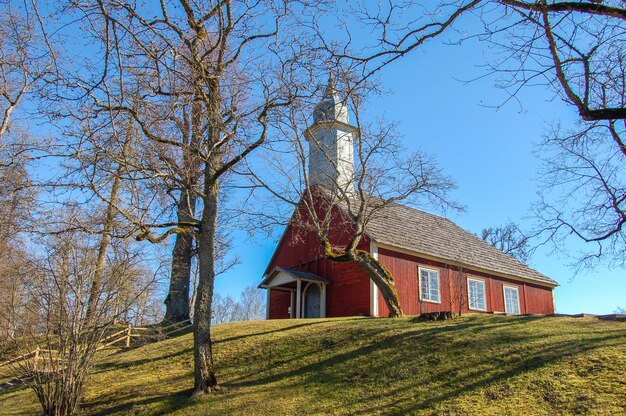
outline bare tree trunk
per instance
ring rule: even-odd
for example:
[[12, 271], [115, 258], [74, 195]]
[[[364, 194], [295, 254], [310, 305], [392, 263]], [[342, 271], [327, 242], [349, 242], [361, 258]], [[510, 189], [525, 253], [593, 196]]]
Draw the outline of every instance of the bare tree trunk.
[[[185, 233], [177, 233], [176, 239], [172, 255], [172, 265], [169, 290], [165, 302], [166, 306], [165, 321], [180, 322], [189, 319], [190, 315], [189, 291], [191, 275], [191, 266], [193, 255], [193, 243], [194, 239], [193, 235]], [[178, 205], [178, 219], [179, 223], [184, 223], [191, 222], [194, 218], [196, 197], [191, 194], [188, 190], [183, 190]]]
[[194, 358], [195, 362], [194, 371], [194, 395], [220, 390], [216, 378], [212, 352], [211, 329], [211, 307], [213, 295], [215, 272], [215, 240], [217, 224], [218, 206], [218, 193], [219, 189], [217, 181], [213, 179], [209, 172], [205, 172], [205, 191], [202, 221], [200, 229], [198, 258], [199, 262], [199, 277], [194, 309]]
[[446, 265], [446, 276], [448, 285], [448, 311], [452, 314], [455, 306], [454, 303], [456, 299], [456, 295], [458, 294], [456, 286], [454, 286], [452, 280], [455, 275], [453, 270], [451, 271], [450, 265]]
[[[212, 306], [215, 276], [215, 261], [217, 226], [219, 202], [219, 185], [217, 173], [224, 162], [222, 152], [218, 149], [214, 148], [204, 163], [203, 190], [203, 209], [198, 240], [198, 254], [199, 272], [194, 309], [194, 396], [220, 390], [215, 373], [212, 350], [211, 325]], [[208, 145], [213, 146], [220, 141], [220, 134], [222, 129], [220, 108], [221, 100], [219, 80], [212, 80], [209, 84], [209, 91], [211, 98], [206, 109], [209, 120], [208, 137]]]
[[[99, 297], [102, 292], [103, 280], [106, 264], [107, 256], [111, 242], [111, 234], [113, 230], [115, 222], [116, 208], [120, 191], [121, 183], [121, 176], [125, 168], [123, 163], [119, 162], [118, 166], [114, 175], [110, 193], [107, 203], [102, 232], [101, 239], [99, 243], [97, 259], [94, 271], [94, 275], [89, 296], [86, 314], [87, 321], [94, 319], [93, 314], [97, 309]], [[125, 158], [133, 136], [132, 125], [128, 126], [127, 135], [124, 139], [122, 150], [122, 156]]]
[[[190, 296], [189, 292], [191, 279], [191, 270], [193, 255], [193, 245], [194, 239], [193, 235], [185, 233], [177, 233], [176, 239], [172, 255], [170, 282], [169, 290], [165, 302], [166, 306], [165, 321], [180, 322], [190, 318]], [[182, 160], [185, 177], [186, 187], [181, 190], [177, 208], [179, 226], [185, 224], [194, 222], [195, 218], [197, 197], [193, 189], [198, 182], [199, 168], [201, 160], [187, 148], [183, 147], [183, 160]], [[202, 103], [195, 99], [191, 105], [191, 120], [184, 116], [180, 125], [181, 141], [192, 148], [197, 149], [202, 141], [202, 126], [204, 122]], [[196, 79], [196, 84], [200, 80]]]
[[393, 276], [383, 265], [368, 252], [348, 246], [343, 253], [335, 253], [327, 237], [321, 236], [319, 240], [324, 249], [324, 256], [332, 261], [343, 262], [353, 261], [364, 270], [376, 285], [382, 294], [389, 311], [389, 317], [393, 318], [402, 317], [403, 314]]
[[[457, 278], [458, 288], [457, 287], [459, 298], [459, 310], [458, 317], [462, 316], [462, 314], [464, 303], [463, 297], [464, 291], [464, 287], [463, 282], [464, 284], [463, 273], [463, 268], [459, 267], [458, 276]], [[469, 304], [469, 300], [468, 298], [468, 302]]]
[[368, 275], [376, 285], [382, 294], [389, 311], [389, 317], [395, 318], [403, 315], [395, 284], [393, 277], [387, 269], [378, 261], [365, 251], [358, 250], [350, 256]]
[[89, 296], [86, 314], [86, 320], [94, 319], [93, 315], [97, 308], [99, 297], [102, 292], [103, 278], [106, 265], [106, 260], [111, 240], [111, 233], [113, 228], [115, 216], [115, 205], [118, 198], [121, 182], [120, 175], [123, 166], [119, 166], [114, 178], [109, 199], [106, 210], [103, 226], [102, 234], [98, 249], [98, 253], [95, 267], [93, 280]]

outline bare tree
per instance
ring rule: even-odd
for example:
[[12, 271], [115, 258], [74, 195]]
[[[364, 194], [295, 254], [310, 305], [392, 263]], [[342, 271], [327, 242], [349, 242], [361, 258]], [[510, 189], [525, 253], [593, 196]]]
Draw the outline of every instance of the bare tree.
[[262, 290], [261, 290], [255, 286], [249, 286], [242, 291], [241, 298], [242, 320], [246, 321], [253, 320], [260, 320], [265, 319], [265, 296]]
[[249, 286], [242, 291], [239, 302], [229, 295], [223, 298], [219, 293], [216, 293], [213, 299], [212, 323], [215, 325], [228, 322], [241, 321], [260, 320], [265, 319], [265, 300], [264, 295], [261, 290], [254, 286]]
[[32, 91], [34, 87], [46, 74], [51, 64], [51, 57], [48, 52], [34, 13], [26, 4], [2, 1], [0, 5], [0, 151], [2, 148], [3, 138], [10, 130], [16, 109]]
[[[567, 252], [565, 242], [572, 237], [586, 244], [586, 250], [574, 254], [574, 266], [578, 269], [595, 267], [600, 261], [612, 266], [623, 267], [626, 260], [626, 238], [624, 234], [626, 190], [624, 181], [626, 150], [623, 139], [626, 126], [626, 60], [626, 9], [621, 1], [591, 2], [510, 2], [514, 14], [506, 19], [511, 29], [491, 25], [488, 39], [510, 53], [507, 59], [495, 63], [492, 70], [500, 75], [500, 85], [513, 96], [521, 87], [538, 83], [548, 83], [561, 99], [576, 109], [581, 119], [577, 126], [568, 129], [555, 124], [547, 133], [537, 152], [543, 163], [540, 201], [534, 207], [541, 238], [560, 250]], [[515, 35], [506, 41], [499, 31]]]
[[[502, 16], [487, 23], [484, 38], [510, 52], [504, 59], [496, 62], [492, 69], [501, 75], [502, 86], [513, 94], [522, 86], [548, 82], [563, 100], [575, 108], [582, 120], [590, 122], [622, 120], [626, 119], [626, 111], [624, 97], [624, 43], [626, 12], [623, 2], [618, 0], [599, 3], [590, 1], [570, 2], [556, 0], [532, 2], [512, 0], [499, 0], [500, 4], [512, 13], [503, 16], [502, 6], [497, 12]], [[624, 150], [623, 143], [619, 141], [618, 145]]]
[[[179, 100], [172, 102], [173, 108], [170, 113], [175, 123], [175, 132], [184, 146], [179, 150], [178, 165], [175, 171], [178, 180], [173, 182], [170, 192], [177, 195], [176, 205], [177, 223], [182, 224], [194, 222], [196, 215], [196, 206], [201, 176], [202, 159], [190, 149], [199, 147], [206, 126], [205, 113], [199, 100]], [[172, 254], [170, 285], [165, 302], [166, 306], [165, 321], [183, 321], [190, 318], [190, 290], [192, 262], [195, 241], [192, 233], [177, 233]], [[181, 84], [184, 80], [172, 80], [173, 85]], [[193, 86], [184, 86], [183, 90], [191, 90]]]
[[29, 5], [3, 1], [0, 5], [0, 184], [0, 264], [0, 327], [3, 335], [14, 336], [19, 329], [15, 317], [25, 305], [22, 296], [24, 288], [19, 280], [14, 278], [14, 271], [23, 271], [27, 266], [27, 257], [22, 234], [26, 222], [31, 216], [31, 208], [35, 197], [27, 167], [35, 143], [32, 136], [25, 131], [16, 120], [20, 109], [45, 75], [51, 63], [50, 57], [46, 50], [41, 33]]
[[[19, 323], [16, 318], [23, 312], [27, 302], [23, 296], [26, 288], [24, 281], [15, 278], [15, 274], [30, 271], [24, 231], [27, 224], [33, 217], [33, 207], [37, 194], [33, 188], [29, 167], [33, 153], [40, 145], [40, 140], [28, 131], [22, 123], [28, 106], [36, 107], [36, 101], [30, 99], [36, 96], [53, 62], [50, 50], [46, 44], [40, 23], [37, 19], [36, 7], [35, 3], [0, 1], [0, 184], [0, 279], [0, 331], [7, 336], [3, 341], [19, 335], [24, 328], [19, 327], [25, 323]], [[32, 320], [23, 327], [36, 323]]]
[[[82, 108], [73, 108], [72, 124], [61, 123], [64, 135], [41, 154], [57, 160], [55, 176], [45, 172], [29, 180], [29, 189], [35, 186], [40, 190], [39, 200], [25, 212], [37, 211], [36, 220], [20, 228], [20, 232], [29, 237], [31, 247], [46, 251], [42, 256], [31, 254], [25, 258], [30, 267], [23, 272], [19, 269], [11, 271], [11, 278], [19, 283], [20, 300], [15, 315], [11, 341], [12, 349], [24, 355], [26, 359], [16, 361], [15, 374], [27, 383], [35, 392], [46, 415], [63, 415], [75, 413], [80, 402], [83, 386], [97, 348], [110, 327], [122, 317], [129, 320], [131, 307], [136, 316], [141, 313], [139, 301], [153, 281], [153, 275], [143, 262], [143, 258], [133, 247], [137, 216], [131, 215], [136, 201], [141, 199], [135, 185], [122, 180], [130, 175], [130, 166], [123, 161], [133, 159], [136, 137], [131, 124], [117, 113], [107, 112], [101, 125], [94, 123], [90, 117], [82, 117]], [[11, 216], [14, 224], [20, 213]]]
[[23, 282], [13, 276], [15, 272], [25, 273], [28, 268], [27, 255], [22, 232], [24, 228], [24, 224], [28, 219], [29, 210], [26, 208], [33, 203], [32, 189], [28, 187], [29, 179], [27, 173], [21, 164], [11, 164], [0, 169], [0, 181], [3, 185], [0, 190], [0, 331], [2, 331], [2, 338], [17, 336], [17, 323], [15, 319], [24, 305], [24, 300], [22, 296], [24, 288]]
[[[469, 305], [467, 282], [467, 275], [464, 268], [462, 266], [446, 264], [446, 270], [448, 278], [447, 280], [448, 284], [448, 304], [449, 318], [453, 318], [455, 316], [462, 316], [463, 309]], [[458, 309], [454, 310], [456, 306]]]
[[[551, 84], [564, 100], [575, 107], [583, 120], [590, 121], [626, 119], [623, 94], [619, 95], [624, 74], [623, 57], [624, 22], [626, 18], [626, 10], [621, 0], [571, 2], [558, 0], [525, 1], [521, 0], [458, 0], [449, 2], [436, 2], [431, 5], [389, 2], [378, 6], [363, 4], [354, 5], [350, 15], [374, 31], [373, 43], [352, 42], [347, 44], [327, 45], [337, 58], [364, 63], [363, 73], [369, 75], [418, 48], [428, 41], [454, 31], [459, 20], [467, 15], [478, 15], [483, 25], [483, 32], [457, 35], [457, 42], [471, 37], [478, 37], [507, 51], [502, 60], [491, 63], [490, 70], [502, 75], [500, 87], [509, 90], [514, 97], [521, 87], [542, 82]], [[407, 8], [419, 13], [407, 13]]]
[[229, 304], [234, 303], [234, 302], [230, 296], [222, 297], [219, 293], [215, 293], [212, 302], [212, 324], [215, 325], [224, 323], [228, 322], [229, 309]]
[[[113, 323], [129, 317], [128, 312], [132, 308], [137, 316], [141, 312], [139, 301], [154, 280], [150, 270], [141, 264], [143, 257], [131, 248], [133, 224], [125, 219], [124, 198], [135, 194], [123, 185], [121, 178], [127, 167], [119, 161], [129, 156], [131, 140], [135, 137], [126, 129], [120, 132], [110, 118], [108, 124], [94, 133], [92, 125], [78, 119], [76, 130], [65, 130], [64, 140], [53, 144], [46, 154], [59, 159], [58, 176], [43, 175], [45, 179], [28, 177], [25, 163], [16, 163], [16, 158], [0, 172], [7, 175], [7, 198], [1, 198], [0, 207], [7, 208], [1, 229], [12, 246], [8, 257], [1, 253], [3, 260], [10, 260], [19, 254], [21, 262], [11, 262], [13, 267], [0, 273], [3, 280], [14, 282], [6, 307], [3, 301], [1, 316], [9, 322], [8, 345], [13, 354], [25, 357], [14, 362], [13, 374], [28, 384], [35, 392], [46, 415], [64, 415], [75, 413], [82, 396], [82, 389], [97, 347]], [[19, 235], [28, 236], [30, 252], [26, 252], [20, 244]], [[36, 201], [30, 195], [34, 186], [41, 190]]]
[[[144, 139], [144, 157], [155, 155], [143, 163], [141, 169], [154, 188], [166, 192], [176, 191], [177, 200], [189, 208], [187, 215], [168, 221], [144, 221], [137, 239], [158, 242], [173, 234], [192, 235], [197, 243], [199, 275], [194, 304], [194, 395], [219, 390], [215, 374], [210, 333], [211, 310], [216, 261], [215, 255], [222, 181], [231, 170], [266, 140], [269, 126], [268, 119], [276, 108], [287, 105], [297, 96], [299, 87], [288, 73], [305, 68], [310, 57], [304, 34], [307, 25], [298, 25], [313, 9], [302, 10], [303, 4], [296, 2], [272, 1], [251, 3], [234, 1], [197, 3], [186, 0], [163, 2], [158, 6], [116, 1], [72, 2], [72, 10], [80, 14], [87, 33], [100, 42], [107, 66], [101, 77], [75, 80], [77, 88], [91, 100], [90, 106], [98, 111], [121, 111], [130, 116]], [[197, 186], [190, 186], [177, 171], [189, 167], [180, 159], [191, 154], [202, 174]], [[190, 116], [191, 140], [180, 140], [181, 134], [170, 135], [176, 125], [189, 120], [184, 111]], [[125, 89], [130, 84], [142, 91], [142, 101], [131, 101]], [[194, 197], [200, 206], [194, 214], [192, 209]]]
[[[578, 266], [591, 266], [603, 259], [614, 265], [623, 264], [625, 250], [623, 231], [625, 220], [623, 170], [613, 169], [609, 176], [600, 170], [609, 159], [612, 166], [623, 166], [626, 150], [623, 137], [626, 120], [626, 71], [626, 9], [622, 0], [595, 1], [591, 0], [578, 1], [546, 0], [532, 1], [510, 0], [460, 0], [428, 4], [388, 2], [383, 5], [355, 4], [343, 27], [347, 32], [355, 20], [369, 28], [374, 34], [367, 43], [352, 36], [349, 44], [324, 43], [338, 60], [360, 64], [362, 78], [366, 79], [391, 63], [414, 51], [430, 40], [440, 38], [457, 43], [476, 38], [501, 53], [487, 58], [487, 72], [495, 77], [495, 86], [505, 91], [507, 95], [502, 105], [512, 100], [519, 102], [518, 94], [522, 89], [538, 85], [548, 86], [559, 98], [576, 110], [580, 117], [580, 126], [573, 131], [560, 131], [562, 135], [545, 141], [541, 149], [555, 155], [566, 156], [569, 164], [562, 163], [558, 157], [547, 162], [547, 171], [556, 175], [545, 178], [547, 184], [541, 203], [536, 205], [544, 237], [562, 249], [566, 236], [573, 236], [586, 243], [591, 250], [579, 257]], [[472, 33], [462, 29], [460, 20], [478, 18], [481, 29]], [[601, 140], [606, 153], [595, 153], [584, 150]], [[561, 180], [568, 172], [576, 177], [576, 185]], [[606, 217], [592, 215], [594, 207], [600, 207]], [[558, 185], [563, 185], [562, 192], [558, 192]]]
[[144, 248], [137, 244], [131, 244], [123, 240], [115, 239], [107, 263], [108, 273], [114, 276], [123, 275], [125, 279], [117, 279], [109, 286], [109, 291], [116, 292], [110, 308], [110, 314], [105, 322], [122, 323], [138, 326], [158, 323], [163, 317], [162, 298], [162, 292], [159, 287], [165, 276], [166, 264], [171, 258], [163, 257], [147, 256]]
[[[319, 243], [322, 256], [335, 262], [353, 262], [363, 269], [380, 290], [385, 300], [391, 317], [401, 317], [402, 311], [392, 274], [362, 245], [372, 219], [384, 215], [389, 206], [399, 203], [435, 206], [445, 208], [456, 207], [445, 196], [454, 184], [433, 164], [433, 157], [420, 152], [408, 154], [400, 144], [393, 125], [382, 121], [367, 123], [362, 120], [362, 107], [367, 94], [373, 92], [372, 86], [360, 79], [354, 84], [350, 71], [338, 75], [345, 99], [340, 94], [332, 78], [316, 97], [321, 102], [314, 107], [304, 99], [285, 110], [275, 123], [277, 134], [285, 139], [281, 150], [276, 146], [268, 154], [265, 166], [271, 166], [273, 176], [280, 172], [280, 181], [249, 169], [255, 185], [268, 189], [273, 196], [295, 208], [290, 224], [302, 233], [312, 233]], [[348, 102], [355, 116], [355, 126], [348, 125]], [[314, 115], [314, 124], [309, 129], [310, 114]], [[267, 217], [271, 211], [264, 211], [263, 216]], [[342, 126], [334, 133], [337, 125]]]
[[572, 235], [588, 244], [588, 249], [581, 253], [574, 254], [575, 264], [578, 268], [590, 268], [602, 261], [612, 266], [623, 267], [626, 263], [625, 249], [626, 243], [625, 227], [626, 221], [626, 190], [624, 161], [626, 157], [614, 145], [606, 133], [606, 125], [583, 126], [584, 131], [564, 132], [557, 127], [546, 136], [538, 154], [543, 162], [541, 199], [534, 206], [535, 215], [539, 220], [537, 232], [542, 232], [543, 242], [552, 242], [555, 248], [563, 250], [562, 244]]
[[523, 263], [527, 263], [530, 256], [529, 238], [520, 230], [519, 226], [511, 221], [508, 221], [505, 225], [486, 228], [481, 231], [480, 238], [505, 253], [510, 255]]
[[[102, 239], [79, 231], [51, 230], [41, 238], [41, 247], [46, 252], [38, 258], [31, 255], [28, 259], [32, 266], [24, 272], [14, 271], [13, 278], [22, 282], [22, 306], [14, 317], [20, 331], [9, 339], [9, 345], [14, 355], [24, 356], [13, 363], [13, 375], [18, 377], [34, 390], [46, 415], [65, 415], [75, 413], [82, 397], [83, 387], [98, 346], [120, 314], [124, 314], [137, 300], [121, 289], [131, 281], [136, 282], [136, 274], [146, 274], [147, 270], [138, 268], [138, 253], [129, 254], [129, 244], [115, 244], [111, 251], [116, 254], [111, 257], [99, 287], [98, 300], [95, 309], [89, 309], [89, 299], [93, 294], [93, 284], [98, 265], [97, 260], [102, 244]], [[79, 213], [66, 210], [63, 215], [70, 216], [74, 220], [87, 219]], [[153, 279], [143, 279], [142, 283], [150, 285]], [[140, 288], [135, 292], [137, 297], [145, 288]]]
[[242, 317], [243, 315], [243, 311], [241, 303], [236, 301], [233, 297], [227, 297], [228, 315], [228, 322], [234, 322], [243, 321]]

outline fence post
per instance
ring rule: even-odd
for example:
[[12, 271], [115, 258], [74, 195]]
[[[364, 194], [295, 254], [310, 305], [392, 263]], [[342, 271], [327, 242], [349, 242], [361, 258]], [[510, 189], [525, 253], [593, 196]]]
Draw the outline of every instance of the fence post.
[[40, 355], [40, 348], [38, 345], [34, 353], [34, 368], [36, 371], [38, 367], [38, 363]]
[[128, 323], [126, 334], [126, 348], [128, 348], [130, 347], [132, 328], [131, 323]]

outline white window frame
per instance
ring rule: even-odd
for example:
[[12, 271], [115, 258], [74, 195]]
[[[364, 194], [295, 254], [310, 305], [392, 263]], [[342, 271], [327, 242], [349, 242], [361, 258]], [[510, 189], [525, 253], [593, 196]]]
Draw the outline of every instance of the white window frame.
[[[435, 269], [422, 267], [418, 267], [418, 288], [419, 300], [422, 302], [426, 302], [440, 304], [441, 302], [441, 296], [440, 274], [439, 270]], [[422, 291], [422, 271], [433, 272], [437, 273], [437, 286], [438, 300], [424, 299]], [[430, 290], [428, 294], [430, 297]]]
[[[519, 287], [514, 285], [508, 285], [504, 284], [503, 287], [503, 293], [504, 309], [506, 314], [519, 315], [521, 315], [520, 292]], [[506, 292], [507, 288], [515, 290], [517, 293], [517, 305], [518, 313], [514, 313], [507, 311]]]
[[[481, 311], [486, 311], [488, 310], [487, 299], [487, 290], [486, 283], [485, 279], [483, 279], [475, 277], [468, 277], [467, 280], [467, 289], [468, 309], [472, 310]], [[483, 287], [484, 303], [485, 307], [484, 309], [473, 307], [471, 305], [471, 301], [470, 286], [469, 282], [472, 281], [482, 283]]]

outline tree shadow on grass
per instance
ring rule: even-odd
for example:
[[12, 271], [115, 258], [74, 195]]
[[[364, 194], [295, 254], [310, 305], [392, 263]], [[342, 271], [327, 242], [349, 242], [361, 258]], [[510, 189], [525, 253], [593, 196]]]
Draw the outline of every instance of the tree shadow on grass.
[[[365, 400], [375, 403], [387, 400], [386, 404], [351, 412], [356, 415], [366, 415], [378, 412], [385, 412], [385, 414], [415, 414], [426, 411], [434, 412], [437, 407], [449, 400], [510, 379], [541, 368], [550, 364], [566, 358], [571, 358], [589, 353], [600, 346], [609, 347], [623, 345], [623, 334], [609, 336], [583, 341], [565, 341], [549, 345], [544, 348], [536, 348], [531, 351], [528, 358], [519, 360], [513, 364], [499, 366], [494, 370], [485, 372], [482, 367], [489, 359], [476, 362], [467, 362], [463, 364], [477, 368], [460, 378], [458, 368], [442, 372], [421, 381], [425, 384], [437, 385], [437, 389], [424, 396], [412, 401], [407, 400], [414, 386], [410, 384], [396, 388], [381, 395], [369, 397]], [[354, 402], [353, 406], [360, 407], [360, 403]], [[390, 413], [389, 408], [395, 409]]]
[[94, 373], [99, 373], [107, 371], [113, 371], [126, 368], [131, 364], [133, 366], [139, 366], [160, 361], [167, 360], [189, 354], [193, 353], [193, 347], [191, 347], [155, 357], [134, 360], [130, 363], [126, 362], [111, 362], [99, 363], [94, 366]]
[[[176, 410], [183, 408], [188, 405], [190, 395], [194, 389], [187, 389], [178, 392], [155, 396], [135, 401], [131, 401], [125, 400], [124, 402], [117, 405], [105, 408], [91, 414], [94, 416], [102, 416], [115, 413], [128, 414], [140, 414], [143, 410], [141, 407], [156, 403], [160, 404], [158, 411], [151, 411], [152, 414], [167, 414]], [[107, 404], [105, 402], [91, 402], [85, 405], [85, 410]]]
[[[426, 341], [435, 336], [442, 335], [449, 332], [454, 332], [474, 327], [478, 324], [466, 323], [451, 326], [440, 326], [405, 332], [385, 337], [381, 340], [353, 350], [328, 357], [317, 362], [309, 364], [297, 366], [290, 370], [259, 377], [248, 381], [239, 381], [245, 378], [245, 377], [227, 382], [225, 385], [229, 387], [240, 387], [278, 382], [292, 377], [305, 375], [310, 373], [315, 374], [320, 370], [326, 368], [331, 368], [337, 365], [373, 352], [377, 350], [396, 349], [399, 342], [411, 339]], [[306, 358], [310, 358], [310, 354], [305, 353], [288, 361], [291, 361], [303, 363]], [[372, 337], [377, 336], [389, 330], [381, 330], [377, 331], [368, 331], [367, 336]], [[338, 342], [340, 347], [345, 346], [345, 342]]]
[[280, 328], [272, 330], [252, 333], [230, 337], [224, 338], [216, 338], [213, 343], [214, 345], [222, 343], [227, 342], [235, 341], [248, 338], [253, 337], [272, 334], [283, 332], [305, 327], [327, 323], [328, 321], [321, 320], [323, 321], [317, 321], [298, 323]]
[[[217, 345], [223, 343], [237, 341], [242, 339], [288, 331], [295, 329], [324, 323], [325, 321], [316, 321], [310, 322], [300, 323], [272, 330], [252, 333], [243, 335], [224, 338], [215, 337], [212, 345]], [[132, 360], [132, 365], [135, 366], [166, 360], [194, 352], [192, 347], [156, 357], [137, 360]], [[96, 364], [94, 367], [96, 373], [104, 371], [109, 371], [127, 367], [129, 363], [123, 362], [106, 362]], [[136, 350], [137, 348], [131, 348], [118, 351], [111, 356], [120, 356]], [[187, 334], [180, 334], [175, 337], [167, 338], [170, 339], [176, 338]], [[145, 344], [140, 347], [144, 347], [152, 344]]]
[[[351, 384], [365, 382], [357, 400], [351, 403], [344, 403], [351, 414], [389, 413], [410, 414], [435, 408], [440, 404], [460, 395], [530, 372], [562, 359], [586, 354], [599, 347], [609, 347], [623, 344], [625, 332], [619, 330], [601, 334], [592, 334], [583, 339], [575, 339], [546, 342], [549, 336], [544, 333], [528, 334], [520, 328], [519, 332], [511, 332], [494, 336], [488, 331], [498, 328], [525, 324], [539, 318], [527, 317], [492, 323], [481, 321], [419, 329], [387, 337], [367, 345], [325, 357], [314, 363], [305, 355], [293, 360], [291, 368], [285, 371], [272, 371], [260, 374], [254, 378], [242, 377], [236, 380], [230, 380], [223, 385], [233, 388], [268, 385], [288, 385], [295, 382], [294, 388], [311, 386], [311, 394], [315, 394], [314, 387], [323, 383], [325, 391], [340, 391], [352, 388]], [[415, 385], [415, 376], [391, 381], [400, 385], [391, 389], [381, 388], [371, 388], [366, 384], [375, 382], [377, 375], [388, 373], [409, 355], [405, 349], [416, 347], [413, 353], [425, 355], [436, 349], [447, 350], [450, 358], [458, 360], [458, 364], [447, 370], [434, 374], [425, 373], [419, 383], [437, 385], [437, 390], [423, 398], [410, 397]], [[446, 335], [459, 331], [469, 331], [480, 329], [482, 338], [474, 342], [470, 339], [456, 342]], [[463, 353], [488, 346], [495, 350], [502, 349], [502, 353], [481, 352], [479, 361]], [[379, 357], [378, 364], [374, 362], [362, 364], [362, 357]], [[328, 398], [320, 394], [313, 406]], [[378, 403], [382, 405], [363, 408], [365, 403]]]
[[[551, 339], [552, 335], [543, 328], [534, 329], [525, 325], [544, 318], [535, 317], [465, 317], [463, 321], [437, 322], [422, 322], [405, 326], [370, 327], [361, 332], [352, 327], [347, 332], [338, 327], [329, 332], [317, 331], [309, 335], [291, 334], [287, 342], [309, 342], [300, 349], [286, 350], [296, 354], [283, 361], [275, 368], [266, 364], [258, 364], [262, 357], [274, 342], [268, 338], [260, 338], [253, 344], [255, 349], [238, 353], [244, 360], [235, 364], [248, 371], [235, 377], [220, 376], [221, 385], [227, 389], [227, 396], [232, 397], [246, 394], [247, 388], [253, 388], [257, 396], [268, 397], [283, 389], [294, 389], [292, 394], [300, 394], [301, 403], [310, 401], [310, 408], [303, 409], [314, 413], [332, 401], [332, 395], [351, 390], [350, 395], [341, 399], [341, 408], [350, 414], [365, 415], [374, 413], [391, 414], [413, 414], [434, 411], [447, 401], [540, 368], [560, 360], [590, 353], [595, 349], [624, 344], [624, 330], [613, 330], [587, 334], [581, 339], [572, 338], [577, 335], [564, 330]], [[136, 397], [123, 398], [124, 403], [95, 414], [102, 415], [115, 412], [131, 412], [145, 406], [159, 402], [158, 412], [162, 414], [182, 409], [189, 405], [189, 390], [182, 390], [172, 395], [168, 394], [135, 401]], [[324, 321], [302, 322], [272, 330], [219, 339], [216, 343], [228, 343], [328, 322]], [[134, 362], [133, 365], [169, 359], [193, 351], [189, 348], [161, 357]], [[416, 383], [435, 386], [433, 390], [421, 397], [416, 389]], [[439, 365], [447, 358], [459, 361], [447, 366]], [[230, 372], [226, 363], [218, 363], [221, 372]], [[90, 408], [99, 408], [105, 402], [85, 404]], [[402, 364], [408, 367], [409, 374], [401, 374]], [[317, 357], [313, 356], [316, 345], [320, 348]], [[372, 339], [366, 345], [358, 346], [365, 339]], [[116, 363], [106, 369], [124, 367]], [[572, 337], [563, 340], [555, 337]], [[391, 386], [379, 386], [381, 382]], [[581, 331], [577, 325], [573, 330]], [[236, 409], [242, 413], [247, 409]]]

